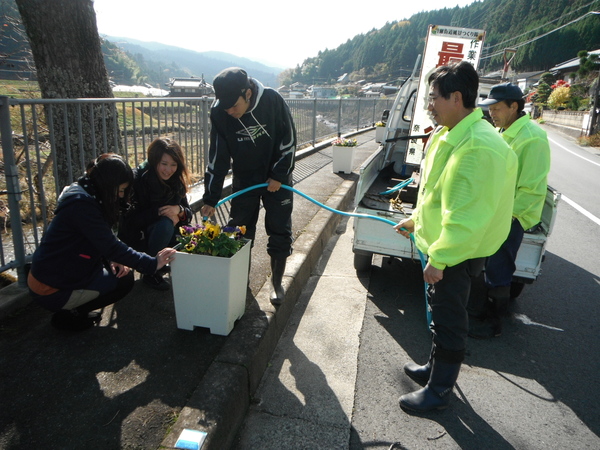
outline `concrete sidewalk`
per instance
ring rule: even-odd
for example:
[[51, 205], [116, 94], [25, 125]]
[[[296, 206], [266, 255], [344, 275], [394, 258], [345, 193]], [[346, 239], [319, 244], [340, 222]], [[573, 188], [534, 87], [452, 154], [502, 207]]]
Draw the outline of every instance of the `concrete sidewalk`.
[[340, 223], [303, 291], [290, 317], [289, 324], [281, 338], [254, 398], [249, 414], [234, 446], [239, 450], [257, 450], [302, 448], [345, 449], [350, 441], [352, 414], [358, 363], [359, 338], [364, 315], [369, 276], [359, 277], [353, 267], [352, 256], [352, 219], [346, 218]]
[[[294, 244], [294, 252], [288, 260], [284, 281], [286, 299], [282, 305], [275, 307], [269, 302], [270, 284], [266, 282], [256, 297], [260, 311], [254, 314], [246, 314], [236, 325], [224, 346], [204, 376], [201, 383], [180, 414], [178, 420], [169, 435], [161, 444], [166, 447], [173, 447], [181, 431], [185, 428], [209, 432], [204, 449], [225, 449], [229, 447], [248, 410], [251, 398], [258, 386], [279, 339], [293, 311], [295, 305], [315, 266], [341, 218], [338, 214], [321, 209]], [[345, 180], [324, 205], [334, 209], [344, 210], [354, 201], [355, 181]]]

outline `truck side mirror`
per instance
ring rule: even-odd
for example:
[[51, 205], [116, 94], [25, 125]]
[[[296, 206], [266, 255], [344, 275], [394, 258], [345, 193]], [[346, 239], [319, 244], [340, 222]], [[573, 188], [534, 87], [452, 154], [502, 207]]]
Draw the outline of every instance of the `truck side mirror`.
[[385, 123], [388, 120], [390, 111], [386, 109], [385, 111], [384, 109], [382, 116], [381, 121]]

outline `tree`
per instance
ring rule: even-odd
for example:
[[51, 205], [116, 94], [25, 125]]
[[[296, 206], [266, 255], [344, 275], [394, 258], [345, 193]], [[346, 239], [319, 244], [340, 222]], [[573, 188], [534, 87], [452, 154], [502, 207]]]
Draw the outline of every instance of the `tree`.
[[[30, 43], [42, 97], [47, 99], [84, 98], [112, 98], [113, 96], [103, 58], [92, 0], [15, 0]], [[52, 150], [57, 169], [59, 188], [71, 182], [69, 160], [87, 163], [99, 154], [91, 143], [94, 142], [103, 149], [117, 152], [114, 136], [118, 130], [112, 120], [112, 108], [103, 108], [99, 106], [81, 108], [82, 134], [79, 134], [75, 125], [78, 121], [76, 108], [67, 107], [66, 122], [62, 109], [54, 108], [52, 115], [56, 147]], [[47, 117], [52, 106], [47, 105], [46, 110]]]
[[599, 64], [600, 62], [597, 54], [589, 54], [587, 51], [583, 50], [577, 54], [580, 59], [580, 64], [579, 68], [577, 72], [577, 76], [581, 79], [585, 79], [586, 77], [599, 69]]
[[532, 100], [535, 104], [540, 105], [545, 105], [549, 97], [552, 92], [550, 85], [544, 82], [540, 81], [536, 93], [533, 97]]

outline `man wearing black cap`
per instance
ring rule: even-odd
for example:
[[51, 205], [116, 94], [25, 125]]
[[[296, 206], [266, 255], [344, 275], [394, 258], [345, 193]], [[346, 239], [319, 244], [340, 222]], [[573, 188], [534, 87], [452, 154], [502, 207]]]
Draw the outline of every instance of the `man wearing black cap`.
[[288, 106], [278, 92], [264, 86], [257, 80], [248, 76], [244, 69], [234, 67], [223, 70], [215, 77], [213, 84], [216, 100], [211, 109], [211, 136], [208, 162], [205, 174], [205, 190], [201, 212], [205, 218], [214, 215], [216, 205], [221, 197], [224, 180], [231, 167], [233, 174], [232, 191], [236, 192], [254, 185], [268, 183], [266, 188], [255, 189], [232, 199], [229, 225], [246, 225], [246, 238], [254, 240], [261, 199], [265, 210], [265, 227], [268, 237], [267, 251], [271, 258], [272, 286], [271, 302], [276, 305], [282, 302], [285, 294], [282, 283], [287, 257], [292, 253], [292, 234], [291, 217], [293, 204], [292, 191], [280, 188], [282, 184], [291, 186], [295, 160], [296, 140], [296, 131]]
[[518, 171], [511, 229], [508, 237], [499, 250], [487, 260], [485, 270], [485, 281], [487, 296], [482, 298], [471, 297], [469, 308], [470, 317], [469, 336], [476, 338], [487, 338], [501, 335], [501, 316], [507, 313], [512, 276], [516, 268], [515, 261], [525, 231], [539, 224], [545, 199], [547, 187], [547, 177], [550, 167], [550, 150], [546, 132], [531, 120], [530, 116], [523, 111], [524, 105], [523, 93], [519, 87], [511, 83], [503, 83], [492, 87], [488, 98], [479, 104], [489, 106], [490, 116], [504, 139], [516, 153], [518, 158]]

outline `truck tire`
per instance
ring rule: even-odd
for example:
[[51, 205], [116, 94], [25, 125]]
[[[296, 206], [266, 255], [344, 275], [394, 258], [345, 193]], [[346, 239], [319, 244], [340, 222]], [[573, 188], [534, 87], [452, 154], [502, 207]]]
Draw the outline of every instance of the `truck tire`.
[[354, 253], [354, 267], [357, 272], [363, 272], [368, 270], [371, 268], [373, 253], [369, 252]]

